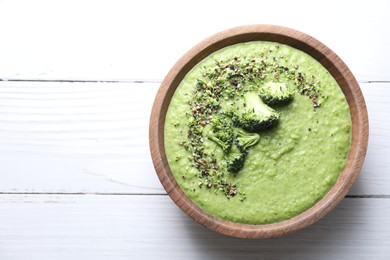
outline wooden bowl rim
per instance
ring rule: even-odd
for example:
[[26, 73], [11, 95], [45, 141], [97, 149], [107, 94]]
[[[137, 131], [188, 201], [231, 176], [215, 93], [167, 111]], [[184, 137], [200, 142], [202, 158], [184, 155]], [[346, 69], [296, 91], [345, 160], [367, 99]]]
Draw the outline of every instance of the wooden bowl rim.
[[[152, 109], [149, 127], [149, 141], [152, 160], [159, 179], [167, 193], [180, 209], [197, 222], [214, 231], [227, 235], [242, 238], [268, 238], [281, 236], [296, 231], [312, 224], [324, 216], [336, 206], [346, 195], [355, 181], [362, 167], [368, 145], [368, 115], [363, 95], [355, 78], [344, 62], [329, 48], [314, 38], [302, 32], [282, 26], [262, 24], [235, 27], [218, 33], [204, 40], [195, 46], [182, 56], [172, 68], [164, 79], [156, 96]], [[256, 40], [271, 41], [289, 45], [310, 55], [326, 67], [339, 84], [347, 99], [351, 111], [352, 127], [352, 135], [351, 148], [347, 163], [334, 186], [322, 199], [309, 209], [299, 215], [287, 220], [270, 224], [256, 225], [237, 223], [217, 218], [207, 213], [199, 207], [186, 196], [177, 183], [170, 170], [165, 153], [164, 142], [164, 131], [165, 115], [172, 96], [178, 85], [191, 68], [210, 54], [229, 45]]]

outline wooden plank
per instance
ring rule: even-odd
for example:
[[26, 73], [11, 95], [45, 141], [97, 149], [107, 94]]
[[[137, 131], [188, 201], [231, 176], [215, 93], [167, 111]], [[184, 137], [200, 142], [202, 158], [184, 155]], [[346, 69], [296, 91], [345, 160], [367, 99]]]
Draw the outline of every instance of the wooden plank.
[[130, 2], [126, 1], [117, 1], [113, 3], [106, 1], [55, 1], [39, 0], [30, 1], [0, 1], [0, 30], [3, 36], [0, 42], [0, 78], [33, 79], [157, 79], [161, 80], [173, 65], [186, 51], [205, 38], [217, 32], [239, 25], [265, 23], [288, 26], [309, 34], [323, 42], [336, 52], [350, 67], [360, 81], [390, 80], [390, 76], [387, 70], [390, 66], [390, 38], [385, 29], [390, 27], [389, 2], [385, 0], [354, 2], [352, 11], [350, 3], [336, 0], [330, 0], [319, 7], [308, 0], [279, 0], [275, 9], [276, 3], [252, 0], [246, 1], [242, 10], [238, 11], [236, 2], [199, 0], [190, 5], [182, 3], [151, 0]]
[[379, 84], [360, 84], [364, 95], [368, 111], [369, 119], [369, 143], [365, 161], [361, 173], [349, 194], [362, 195], [376, 194], [377, 195], [390, 194], [390, 180], [388, 172], [390, 172], [390, 165], [387, 163], [390, 156], [389, 148], [390, 136], [386, 133], [390, 133], [390, 115], [388, 112], [388, 101], [390, 97], [390, 83], [381, 83]]
[[1, 191], [51, 192], [148, 192], [159, 193], [163, 192], [155, 175], [149, 154], [148, 139], [148, 123], [152, 103], [159, 84], [84, 83], [48, 83], [26, 82], [0, 82], [0, 145]]
[[[150, 157], [148, 143], [148, 128], [150, 111], [159, 83], [72, 83], [50, 82], [0, 82], [0, 191], [18, 193], [32, 192], [57, 193], [139, 193], [158, 194], [165, 193], [156, 176]], [[361, 84], [367, 103], [370, 122], [369, 148], [362, 172], [349, 195], [389, 195], [390, 175], [390, 166], [386, 159], [390, 157], [389, 150], [390, 115], [387, 111], [387, 102], [390, 98], [390, 83], [365, 84]]]
[[183, 214], [170, 200], [168, 196], [109, 196], [87, 195], [37, 195], [33, 196], [19, 195], [0, 195], [0, 204], [1, 217], [0, 226], [0, 259], [80, 259], [237, 259], [252, 259], [256, 258], [273, 259], [349, 259], [353, 258], [364, 259], [390, 259], [390, 199], [345, 199], [336, 209], [323, 219], [306, 229], [283, 238], [259, 241], [236, 239], [217, 234], [204, 228]]

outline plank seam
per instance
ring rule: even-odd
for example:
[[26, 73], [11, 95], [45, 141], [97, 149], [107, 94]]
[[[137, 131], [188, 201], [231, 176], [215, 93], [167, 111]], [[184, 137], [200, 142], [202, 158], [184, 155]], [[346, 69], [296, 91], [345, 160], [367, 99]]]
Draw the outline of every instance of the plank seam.
[[165, 193], [125, 193], [117, 192], [119, 193], [113, 192], [115, 193], [109, 192], [0, 192], [0, 196], [3, 195], [109, 195], [113, 195], [118, 196], [116, 195], [135, 196], [165, 196], [169, 194]]
[[163, 81], [161, 80], [155, 80], [151, 79], [151, 80], [142, 79], [112, 80], [98, 80], [78, 79], [4, 79], [0, 78], [0, 82], [38, 82], [59, 83], [109, 83], [160, 83]]
[[[163, 80], [157, 79], [138, 79], [110, 80], [100, 80], [78, 79], [14, 79], [0, 78], [0, 82], [41, 82], [56, 83], [60, 82], [67, 83], [161, 83], [162, 81]], [[367, 80], [359, 81], [358, 79], [358, 83], [382, 83], [386, 84], [390, 82], [389, 80]]]
[[[120, 192], [116, 193], [106, 192], [0, 192], [0, 195], [103, 195], [101, 196], [107, 195], [112, 196], [110, 195], [119, 196], [166, 196], [169, 194], [165, 193], [132, 193]], [[347, 198], [365, 198], [386, 199], [390, 199], [390, 195], [348, 195], [344, 197]]]

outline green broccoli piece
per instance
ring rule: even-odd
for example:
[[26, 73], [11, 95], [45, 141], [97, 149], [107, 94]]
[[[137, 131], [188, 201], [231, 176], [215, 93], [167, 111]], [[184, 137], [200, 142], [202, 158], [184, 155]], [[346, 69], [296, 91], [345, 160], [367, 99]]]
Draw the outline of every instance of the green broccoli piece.
[[260, 136], [256, 133], [249, 133], [245, 131], [240, 129], [238, 131], [230, 150], [228, 154], [225, 155], [225, 159], [227, 163], [227, 170], [232, 173], [236, 174], [241, 170], [244, 164], [249, 148], [257, 144], [260, 138]]
[[260, 139], [260, 135], [256, 133], [249, 133], [245, 131], [240, 129], [237, 133], [237, 135], [235, 139], [235, 142], [238, 148], [243, 152], [247, 152], [249, 148], [257, 144]]
[[279, 83], [273, 82], [271, 81], [261, 87], [260, 90], [259, 94], [261, 98], [266, 104], [271, 105], [283, 105], [291, 101], [293, 97], [294, 92], [289, 88], [287, 87], [285, 83]]
[[236, 144], [234, 142], [233, 144], [229, 152], [230, 153], [225, 154], [225, 158], [227, 165], [227, 170], [232, 173], [236, 174], [237, 173], [241, 170], [244, 165], [247, 153], [240, 150]]
[[244, 93], [244, 102], [243, 107], [238, 108], [238, 114], [234, 117], [236, 122], [240, 126], [245, 130], [252, 132], [256, 132], [267, 129], [277, 124], [279, 119], [279, 114], [274, 110], [271, 107], [267, 106], [257, 94], [252, 92]]
[[228, 139], [225, 141], [221, 139], [220, 139], [215, 135], [210, 135], [207, 137], [221, 147], [224, 152], [228, 152], [230, 150], [232, 143], [233, 139]]
[[220, 112], [214, 116], [210, 123], [211, 129], [209, 133], [208, 138], [213, 141], [218, 145], [221, 147], [224, 152], [228, 152], [230, 149], [232, 145], [234, 137], [233, 123], [231, 118], [226, 115], [222, 112]]

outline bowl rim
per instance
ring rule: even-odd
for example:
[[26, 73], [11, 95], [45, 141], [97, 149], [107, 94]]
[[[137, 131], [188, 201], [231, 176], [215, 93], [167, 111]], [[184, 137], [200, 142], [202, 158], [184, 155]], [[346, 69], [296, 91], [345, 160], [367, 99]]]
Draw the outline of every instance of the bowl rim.
[[[358, 176], [363, 164], [368, 144], [368, 115], [363, 95], [355, 78], [347, 66], [332, 50], [316, 39], [302, 32], [283, 26], [264, 24], [255, 24], [231, 28], [215, 34], [205, 39], [193, 47], [178, 60], [165, 77], [156, 95], [151, 112], [149, 127], [149, 142], [152, 160], [160, 182], [170, 197], [180, 209], [197, 222], [210, 229], [219, 233], [235, 237], [252, 239], [279, 237], [306, 227], [317, 221], [338, 205], [348, 192]], [[215, 217], [206, 212], [188, 198], [177, 183], [169, 167], [165, 153], [164, 140], [164, 132], [165, 116], [171, 99], [176, 89], [186, 74], [199, 62], [212, 53], [229, 45], [257, 40], [277, 42], [291, 46], [308, 54], [321, 63], [333, 76], [341, 88], [348, 102], [352, 123], [352, 135], [351, 146], [346, 165], [336, 182], [326, 195], [308, 210], [290, 219], [269, 224], [256, 225], [237, 223]]]

